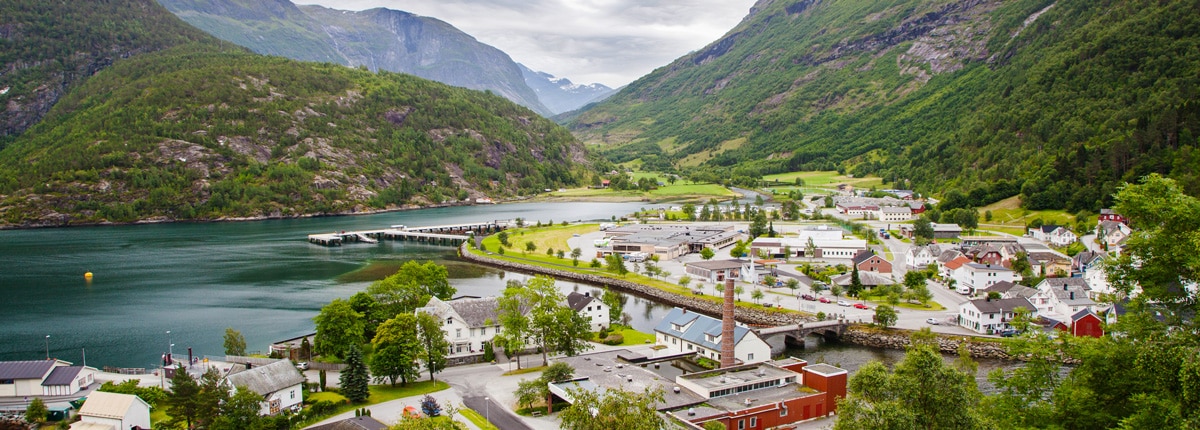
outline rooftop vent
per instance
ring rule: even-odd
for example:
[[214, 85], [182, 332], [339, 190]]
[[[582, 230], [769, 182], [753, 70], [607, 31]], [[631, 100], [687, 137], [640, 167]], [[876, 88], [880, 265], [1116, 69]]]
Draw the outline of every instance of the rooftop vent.
[[[689, 408], [687, 412], [688, 416], [695, 416], [695, 412], [694, 408]], [[676, 392], [678, 392], [678, 387], [676, 387]]]
[[674, 386], [673, 389], [674, 393], [678, 394], [679, 392], [680, 394], [680, 387], [678, 386]]

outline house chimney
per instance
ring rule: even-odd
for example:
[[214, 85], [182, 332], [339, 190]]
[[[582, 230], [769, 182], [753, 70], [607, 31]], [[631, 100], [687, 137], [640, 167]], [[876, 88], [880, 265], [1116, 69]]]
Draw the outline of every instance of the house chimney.
[[1069, 293], [1069, 298], [1072, 300], [1076, 299], [1073, 291]]
[[733, 366], [735, 362], [734, 327], [734, 290], [735, 288], [733, 279], [727, 279], [724, 291], [724, 299], [722, 319], [721, 367], [724, 368]]

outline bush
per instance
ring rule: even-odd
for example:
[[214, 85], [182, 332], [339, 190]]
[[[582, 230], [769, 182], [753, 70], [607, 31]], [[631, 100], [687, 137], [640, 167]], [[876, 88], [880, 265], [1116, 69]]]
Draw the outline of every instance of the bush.
[[313, 403], [310, 408], [310, 413], [316, 415], [323, 415], [328, 414], [333, 412], [337, 409], [339, 405], [332, 401], [327, 400], [324, 400]]
[[826, 319], [827, 315], [822, 311], [817, 313], [816, 317], [819, 321], [823, 321]]
[[600, 341], [604, 344], [613, 346], [618, 345], [624, 343], [624, 336], [621, 334], [611, 334]]
[[599, 331], [597, 337], [601, 339], [607, 338], [609, 336], [610, 332], [608, 327], [602, 327]]

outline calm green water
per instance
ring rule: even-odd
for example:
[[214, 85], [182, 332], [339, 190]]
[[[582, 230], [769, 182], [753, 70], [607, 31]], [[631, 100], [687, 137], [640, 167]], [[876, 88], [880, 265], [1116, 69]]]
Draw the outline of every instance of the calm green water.
[[[271, 342], [312, 332], [312, 318], [322, 306], [337, 297], [348, 297], [369, 285], [364, 281], [344, 281], [363, 269], [414, 259], [432, 259], [447, 264], [460, 294], [491, 295], [501, 290], [505, 276], [517, 276], [456, 262], [453, 248], [384, 241], [376, 245], [355, 244], [331, 249], [306, 243], [306, 234], [342, 230], [378, 229], [397, 224], [420, 226], [524, 218], [531, 221], [596, 220], [631, 213], [646, 205], [639, 203], [530, 203], [432, 209], [363, 216], [225, 223], [177, 224], [0, 231], [0, 360], [44, 359], [48, 342], [50, 356], [81, 363], [85, 348], [88, 366], [154, 367], [173, 342], [175, 357], [186, 356], [188, 346], [197, 354], [221, 355], [224, 329], [231, 326], [245, 334], [250, 350], [265, 350]], [[634, 299], [627, 312], [635, 317], [635, 327], [650, 324], [665, 307]], [[94, 272], [93, 282], [85, 282], [83, 273]], [[591, 288], [563, 283], [562, 289]]]

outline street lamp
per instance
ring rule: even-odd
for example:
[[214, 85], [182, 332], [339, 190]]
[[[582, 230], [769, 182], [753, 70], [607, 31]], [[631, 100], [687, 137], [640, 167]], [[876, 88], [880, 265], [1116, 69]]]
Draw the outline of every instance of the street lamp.
[[173, 361], [172, 351], [173, 343], [171, 343], [171, 335], [170, 337], [171, 331], [167, 329], [166, 334], [168, 337], [169, 350], [167, 355], [168, 361]]
[[50, 359], [48, 345], [48, 341], [50, 337], [50, 335], [46, 335], [45, 338], [45, 339], [46, 359], [49, 360]]
[[485, 420], [489, 422], [490, 424], [490, 402], [489, 398], [485, 396]]

